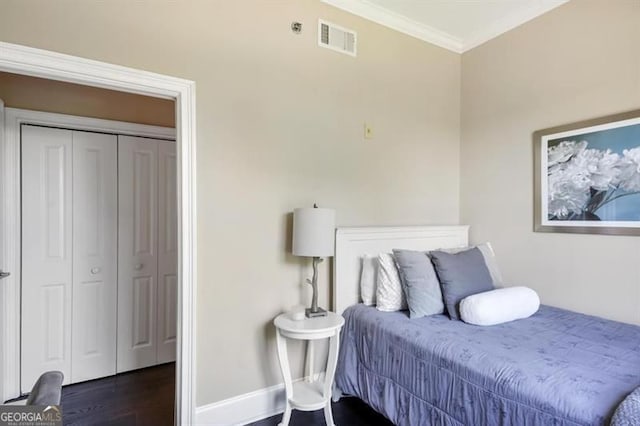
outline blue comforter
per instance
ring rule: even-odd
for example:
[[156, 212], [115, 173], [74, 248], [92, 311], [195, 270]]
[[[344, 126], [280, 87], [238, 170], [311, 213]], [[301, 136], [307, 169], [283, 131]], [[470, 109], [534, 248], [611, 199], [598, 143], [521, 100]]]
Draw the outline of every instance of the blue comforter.
[[385, 313], [363, 305], [355, 305], [346, 310], [336, 380], [337, 387], [346, 394], [358, 396], [397, 425], [541, 425], [599, 425], [608, 424], [616, 408], [640, 383], [640, 327], [544, 306], [530, 318], [490, 327], [473, 326], [439, 315], [410, 320], [406, 312]]

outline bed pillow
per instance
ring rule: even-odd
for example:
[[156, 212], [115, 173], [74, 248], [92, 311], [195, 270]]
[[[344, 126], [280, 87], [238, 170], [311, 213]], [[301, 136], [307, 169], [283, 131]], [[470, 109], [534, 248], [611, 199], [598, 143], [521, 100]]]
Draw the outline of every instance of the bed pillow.
[[540, 299], [535, 291], [526, 287], [508, 287], [494, 290], [469, 296], [462, 300], [459, 307], [461, 319], [466, 323], [483, 326], [487, 326], [499, 324], [529, 317], [538, 311], [540, 304]]
[[393, 253], [395, 261], [399, 274], [402, 286], [410, 313], [410, 318], [418, 318], [429, 315], [440, 314], [444, 312], [444, 306], [439, 282], [433, 266], [429, 258], [425, 252], [406, 250], [400, 250], [394, 249]]
[[497, 264], [495, 253], [490, 243], [486, 242], [476, 246], [482, 253], [488, 270], [492, 278], [494, 286], [502, 286], [503, 284], [502, 276]]
[[407, 309], [407, 303], [402, 288], [398, 272], [392, 254], [388, 253], [383, 253], [378, 256], [378, 270], [377, 279], [376, 298], [377, 310], [389, 312]]
[[489, 241], [475, 246], [459, 248], [449, 249], [440, 249], [440, 251], [451, 253], [456, 253], [467, 250], [471, 248], [475, 247], [479, 249], [483, 255], [486, 265], [489, 271], [493, 281], [494, 286], [502, 286], [503, 282], [502, 275], [498, 267], [494, 251]]
[[376, 292], [378, 261], [378, 257], [365, 254], [362, 259], [362, 267], [360, 285], [361, 298], [364, 304], [370, 306], [376, 304]]
[[449, 253], [442, 251], [433, 251], [429, 253], [440, 282], [445, 306], [450, 319], [460, 320], [458, 307], [461, 300], [468, 296], [494, 289], [493, 281], [481, 252], [477, 247], [456, 253]]

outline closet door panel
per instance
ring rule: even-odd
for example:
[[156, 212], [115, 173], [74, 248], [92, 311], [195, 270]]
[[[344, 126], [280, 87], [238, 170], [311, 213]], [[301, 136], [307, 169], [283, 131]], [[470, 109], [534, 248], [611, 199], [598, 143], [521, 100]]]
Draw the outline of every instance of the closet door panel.
[[153, 365], [157, 362], [157, 326], [156, 322], [157, 310], [158, 265], [157, 242], [157, 175], [158, 153], [157, 141], [144, 138], [118, 136], [118, 197], [119, 201], [118, 280], [118, 337], [117, 372], [121, 372]]
[[71, 379], [72, 266], [72, 131], [26, 125], [22, 125], [22, 315], [21, 344], [21, 391], [28, 393], [41, 373], [50, 370], [58, 370], [64, 372], [66, 385]]
[[177, 287], [177, 236], [177, 162], [175, 141], [160, 141], [158, 145], [159, 168], [158, 191], [159, 204], [158, 208], [159, 224], [158, 249], [158, 322], [158, 363], [175, 361], [176, 357]]
[[72, 383], [112, 375], [116, 373], [117, 283], [117, 136], [104, 134], [84, 132], [73, 132], [73, 218], [73, 300], [72, 331]]

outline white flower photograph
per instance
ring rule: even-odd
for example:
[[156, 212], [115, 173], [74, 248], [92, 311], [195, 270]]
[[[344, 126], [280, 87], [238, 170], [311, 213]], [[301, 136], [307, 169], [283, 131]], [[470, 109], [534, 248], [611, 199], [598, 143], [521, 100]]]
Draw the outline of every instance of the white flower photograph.
[[640, 113], [629, 113], [537, 132], [534, 136], [536, 147], [536, 231], [623, 234], [636, 234], [640, 232]]

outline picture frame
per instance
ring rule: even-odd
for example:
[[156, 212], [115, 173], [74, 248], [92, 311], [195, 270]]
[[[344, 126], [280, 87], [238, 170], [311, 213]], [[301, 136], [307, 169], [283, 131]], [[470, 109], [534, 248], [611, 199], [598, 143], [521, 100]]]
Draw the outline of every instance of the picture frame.
[[534, 162], [534, 232], [550, 232], [619, 235], [640, 235], [640, 109], [537, 131], [533, 133]]

